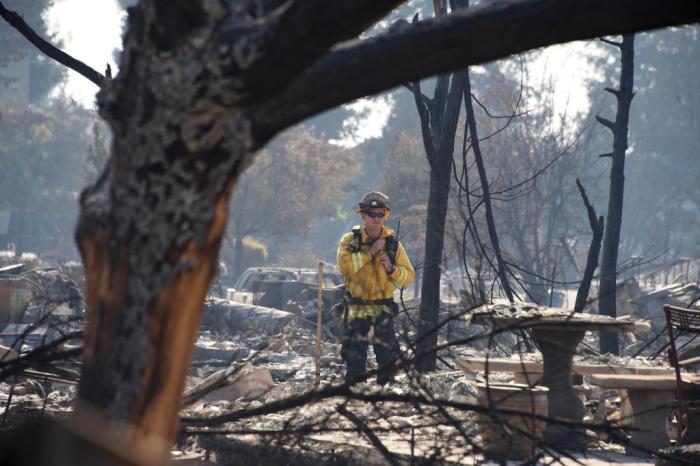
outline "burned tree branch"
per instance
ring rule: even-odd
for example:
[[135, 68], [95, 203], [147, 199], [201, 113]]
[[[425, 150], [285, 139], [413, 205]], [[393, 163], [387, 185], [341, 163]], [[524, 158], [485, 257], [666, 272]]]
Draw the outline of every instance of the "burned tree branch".
[[621, 93], [619, 90], [608, 87], [604, 88], [605, 91], [613, 94], [618, 100], [620, 97]]
[[9, 24], [13, 27], [38, 49], [49, 57], [67, 67], [75, 71], [100, 87], [104, 81], [105, 77], [101, 74], [83, 62], [74, 58], [56, 47], [38, 35], [23, 19], [18, 13], [8, 10], [0, 0], [0, 16]]
[[[37, 349], [20, 358], [9, 360], [4, 362], [2, 367], [7, 367], [0, 372], [0, 380], [3, 380], [12, 375], [18, 375], [23, 373], [27, 368], [35, 366], [43, 368], [49, 363], [53, 361], [64, 360], [75, 357], [81, 356], [83, 352], [83, 348], [76, 348], [72, 349], [51, 351], [47, 348], [53, 348], [58, 345], [45, 346]], [[75, 378], [72, 372], [63, 370], [56, 368], [48, 367], [47, 369], [57, 373], [56, 376], [66, 378]]]
[[[284, 4], [270, 12], [267, 16], [252, 24], [248, 22], [235, 22], [224, 31], [216, 40], [223, 46], [234, 43], [242, 36], [250, 36], [249, 42], [256, 51], [252, 63], [247, 63], [249, 57], [240, 55], [233, 47], [229, 53], [238, 66], [231, 70], [244, 80], [246, 89], [254, 96], [261, 97], [274, 93], [327, 52], [336, 43], [355, 38], [361, 33], [405, 0], [346, 0], [330, 2], [323, 0], [295, 0]], [[170, 3], [164, 3], [170, 8]], [[275, 72], [269, 73], [272, 68]]]
[[622, 43], [618, 41], [615, 41], [603, 38], [598, 39], [602, 42], [612, 46], [621, 47], [622, 45]]
[[[475, 64], [486, 62], [531, 49], [568, 41], [690, 23], [700, 21], [700, 4], [681, 0], [622, 0], [611, 3], [605, 0], [593, 0], [585, 3], [574, 0], [536, 0], [526, 2], [506, 1], [477, 6], [468, 10], [418, 22], [398, 32], [341, 44], [292, 81], [282, 93], [254, 111], [254, 119], [260, 122], [260, 134], [272, 134], [307, 117], [351, 100], [411, 81]], [[493, 30], [508, 30], [510, 34], [494, 34]]]
[[368, 439], [382, 455], [387, 461], [387, 462], [393, 466], [399, 466], [400, 464], [393, 455], [381, 441], [377, 435], [358, 417], [349, 411], [345, 406], [341, 405], [336, 408], [336, 411], [354, 424]]
[[421, 90], [420, 81], [415, 81], [409, 89], [412, 91], [419, 118], [424, 148], [429, 165], [432, 167], [434, 162], [434, 154], [435, 152], [433, 142], [431, 135], [431, 109], [432, 101], [423, 94]]
[[516, 191], [516, 194], [510, 195], [509, 198], [513, 198], [519, 194], [521, 188], [530, 183], [534, 183], [540, 177], [552, 166], [564, 156], [568, 154], [573, 147], [575, 146], [579, 139], [588, 128], [588, 126], [581, 129], [572, 142], [568, 145], [558, 154], [549, 161], [541, 168], [527, 178], [506, 188], [490, 193], [493, 195], [501, 195], [510, 193], [512, 191]]
[[605, 118], [600, 116], [595, 116], [596, 120], [604, 126], [612, 131], [614, 131], [614, 123], [611, 121]]
[[473, 106], [471, 100], [471, 87], [469, 75], [467, 70], [466, 75], [466, 84], [463, 98], [465, 107], [467, 122], [469, 129], [470, 137], [475, 160], [480, 179], [485, 206], [488, 231], [490, 240], [496, 257], [497, 273], [504, 291], [510, 303], [514, 302], [513, 292], [511, 288], [506, 270], [506, 266], [502, 256], [491, 205], [490, 188], [478, 139], [478, 135]]
[[574, 312], [582, 312], [583, 308], [585, 307], [594, 273], [598, 265], [598, 258], [600, 251], [604, 228], [604, 220], [603, 216], [597, 217], [594, 207], [589, 202], [586, 192], [579, 179], [577, 177], [576, 183], [587, 211], [590, 225], [593, 235], [589, 249], [585, 268], [582, 280], [579, 286], [575, 302]]
[[[510, 114], [506, 115], [492, 115], [487, 108], [472, 92], [471, 97], [477, 104], [486, 114], [489, 118], [496, 119], [506, 119], [511, 120], [516, 117], [526, 116], [531, 111], [527, 110], [519, 113], [514, 111]], [[522, 95], [522, 91], [521, 93], [515, 107], [518, 108]], [[482, 137], [481, 141], [485, 140]]]

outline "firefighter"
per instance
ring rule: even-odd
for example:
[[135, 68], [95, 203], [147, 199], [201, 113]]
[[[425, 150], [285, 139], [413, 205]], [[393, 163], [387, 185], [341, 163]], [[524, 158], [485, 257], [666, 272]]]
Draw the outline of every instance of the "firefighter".
[[398, 357], [399, 348], [394, 328], [394, 318], [398, 311], [398, 305], [393, 298], [395, 288], [404, 288], [413, 280], [414, 270], [404, 249], [396, 237], [394, 231], [384, 225], [389, 215], [389, 198], [381, 192], [371, 191], [362, 198], [357, 211], [364, 223], [341, 237], [337, 252], [337, 263], [339, 271], [344, 275], [346, 286], [346, 304], [343, 316], [345, 331], [341, 352], [346, 368], [345, 381], [350, 382], [364, 376], [366, 369], [369, 329], [373, 328], [373, 347], [378, 364], [377, 383], [382, 386], [392, 381], [395, 374], [395, 362]]

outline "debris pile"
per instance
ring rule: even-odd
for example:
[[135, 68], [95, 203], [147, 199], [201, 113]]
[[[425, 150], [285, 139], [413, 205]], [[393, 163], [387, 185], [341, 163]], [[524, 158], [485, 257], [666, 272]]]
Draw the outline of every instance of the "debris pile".
[[[367, 381], [350, 387], [344, 385], [339, 335], [341, 324], [328, 311], [342, 294], [342, 288], [323, 289], [323, 329], [320, 359], [320, 386], [316, 385], [316, 342], [317, 288], [308, 282], [283, 303], [277, 302], [275, 307], [262, 306], [264, 294], [257, 294], [256, 304], [214, 298], [207, 301], [199, 335], [194, 346], [183, 399], [183, 431], [177, 447], [179, 456], [241, 461], [266, 449], [269, 454], [303, 454], [320, 462], [339, 457], [357, 459], [355, 464], [385, 464], [383, 448], [408, 462], [416, 456], [454, 461], [479, 452], [476, 407], [477, 383], [511, 383], [518, 380], [517, 371], [465, 371], [456, 361], [465, 358], [500, 358], [504, 361], [542, 363], [541, 353], [533, 345], [527, 353], [522, 343], [523, 334], [506, 332], [487, 339], [491, 328], [487, 323], [475, 324], [461, 303], [443, 304], [440, 317], [451, 321], [440, 329], [438, 344], [459, 341], [438, 351], [438, 372], [421, 375], [410, 368], [402, 371], [394, 383], [381, 388], [374, 381], [375, 357], [369, 349]], [[5, 312], [16, 321], [5, 325], [0, 373], [11, 373], [19, 356], [26, 357], [32, 350], [78, 328], [82, 314], [79, 288], [71, 281], [56, 278], [53, 271], [24, 271], [23, 278], [6, 280], [16, 297], [24, 296], [23, 313]], [[13, 426], [29, 418], [45, 416], [63, 417], [72, 410], [79, 370], [77, 357], [70, 361], [39, 367], [25, 367], [3, 377], [0, 383], [0, 406], [3, 426]], [[631, 427], [632, 408], [625, 391], [600, 387], [586, 373], [573, 375], [576, 392], [586, 405], [585, 424]], [[602, 355], [597, 352], [597, 331], [587, 334], [574, 359], [574, 367], [605, 366], [639, 371], [668, 368], [665, 356], [657, 351], [664, 339], [635, 356], [641, 345], [627, 347], [623, 356]], [[405, 300], [395, 323], [404, 355], [412, 355], [411, 343], [416, 337], [419, 300]], [[589, 448], [618, 452], [622, 448], [606, 429], [593, 430], [588, 433]], [[521, 305], [515, 311], [536, 321], [539, 316], [537, 307]], [[512, 316], [511, 307], [495, 305], [491, 310]], [[63, 350], [80, 348], [78, 338], [60, 346]], [[44, 290], [53, 299], [39, 300], [36, 289]], [[282, 290], [268, 282], [267, 291], [290, 291], [291, 285]], [[571, 320], [571, 312], [561, 309], [561, 321]], [[620, 320], [632, 322], [638, 312], [633, 305], [631, 315]], [[676, 429], [670, 418], [667, 425], [670, 439]], [[18, 283], [31, 281], [38, 286], [24, 287]], [[611, 320], [604, 316], [593, 316], [603, 322]], [[272, 453], [270, 445], [281, 447]]]

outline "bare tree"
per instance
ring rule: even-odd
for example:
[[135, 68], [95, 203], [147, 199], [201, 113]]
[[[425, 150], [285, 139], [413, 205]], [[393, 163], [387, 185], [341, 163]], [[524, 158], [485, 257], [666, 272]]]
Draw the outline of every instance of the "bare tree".
[[[430, 167], [430, 187], [428, 199], [423, 276], [419, 316], [419, 330], [416, 353], [426, 355], [418, 361], [418, 366], [425, 371], [434, 370], [436, 366], [436, 353], [432, 349], [437, 345], [438, 333], [435, 329], [439, 322], [441, 269], [445, 231], [445, 222], [448, 206], [455, 137], [461, 106], [461, 99], [466, 81], [465, 71], [457, 71], [449, 75], [442, 75], [437, 78], [433, 97], [429, 98], [422, 93], [419, 81], [415, 81], [410, 87], [413, 93], [420, 120], [424, 148]], [[447, 8], [443, 1], [434, 2], [436, 16], [447, 14]], [[466, 8], [468, 1], [453, 1], [452, 9]]]
[[[470, 220], [472, 241], [496, 276], [507, 274], [512, 281], [513, 293], [539, 304], [551, 304], [552, 287], [566, 279], [578, 281], [580, 248], [578, 243], [584, 235], [575, 212], [576, 195], [575, 178], [586, 171], [582, 149], [587, 142], [585, 126], [579, 117], [557, 115], [552, 99], [554, 92], [551, 82], [534, 88], [530, 86], [527, 72], [523, 71], [520, 85], [506, 79], [496, 70], [492, 70], [491, 85], [474, 91], [470, 97], [477, 111], [478, 125], [485, 130], [483, 135], [472, 135], [465, 146], [474, 157], [464, 159], [463, 164], [484, 168], [479, 189], [467, 186], [466, 169], [462, 176], [463, 194], [459, 198], [471, 203], [473, 214]], [[488, 292], [508, 299], [508, 294], [501, 283], [493, 283]], [[499, 242], [498, 255], [493, 240], [486, 244], [499, 225]], [[490, 162], [486, 167], [480, 153], [488, 153]], [[489, 183], [488, 190], [480, 186]]]
[[496, 260], [495, 270], [500, 283], [510, 303], [514, 302], [513, 292], [511, 288], [504, 260], [502, 255], [492, 209], [491, 200], [490, 187], [482, 154], [472, 100], [471, 83], [468, 70], [467, 72], [464, 99], [466, 113], [467, 123], [469, 130], [471, 146], [474, 154], [474, 158], [479, 176], [481, 188], [481, 195], [484, 203], [485, 213], [490, 242], [493, 249]]
[[[130, 10], [119, 75], [111, 79], [83, 72], [101, 87], [98, 98], [100, 112], [113, 131], [111, 159], [100, 179], [81, 194], [81, 215], [76, 234], [85, 266], [88, 322], [77, 415], [131, 452], [164, 458], [176, 433], [176, 421], [185, 377], [207, 290], [213, 276], [227, 216], [228, 200], [241, 170], [253, 160], [254, 155], [275, 133], [309, 116], [364, 95], [407, 82], [554, 43], [686, 23], [700, 20], [700, 5], [682, 0], [621, 0], [617, 2], [565, 0], [506, 1], [420, 23], [399, 32], [357, 41], [356, 36], [399, 4], [401, 0], [301, 1], [273, 0], [227, 3], [203, 0], [141, 1]], [[0, 14], [37, 45], [47, 45], [26, 33], [26, 24], [0, 4]], [[76, 66], [49, 48], [48, 55], [66, 64]]]
[[[634, 68], [634, 34], [624, 34], [621, 43], [604, 39], [600, 39], [607, 43], [618, 47], [621, 52], [621, 72], [619, 89], [605, 88], [617, 98], [617, 109], [615, 123], [598, 115], [596, 119], [613, 133], [613, 149], [611, 153], [600, 155], [613, 159], [610, 174], [610, 185], [606, 227], [604, 234], [601, 264], [600, 292], [600, 313], [614, 317], [617, 315], [616, 304], [617, 263], [622, 219], [624, 188], [624, 174], [625, 158], [628, 145], [628, 125], [631, 102], [634, 96], [633, 88]], [[618, 333], [600, 333], [600, 346], [601, 352], [619, 354]]]

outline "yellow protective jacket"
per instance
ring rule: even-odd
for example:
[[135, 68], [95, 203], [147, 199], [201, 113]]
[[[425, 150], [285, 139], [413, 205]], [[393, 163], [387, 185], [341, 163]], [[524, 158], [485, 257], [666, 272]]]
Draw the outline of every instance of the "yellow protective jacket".
[[[353, 252], [347, 247], [354, 239], [353, 231], [346, 233], [340, 240], [337, 252], [337, 265], [339, 270], [344, 276], [346, 284], [346, 290], [354, 298], [369, 300], [389, 299], [393, 298], [395, 287], [404, 288], [414, 279], [414, 270], [402, 244], [399, 243], [396, 256], [396, 269], [390, 276], [379, 259], [381, 252], [372, 255], [368, 236], [365, 226], [361, 225], [361, 247], [359, 252]], [[350, 318], [360, 318], [374, 316], [383, 311], [391, 312], [385, 305], [351, 305], [348, 316]], [[393, 230], [383, 226], [379, 237], [383, 238], [395, 234]]]

